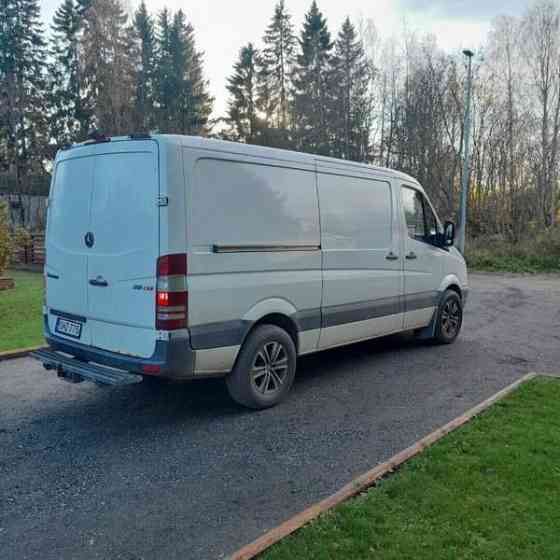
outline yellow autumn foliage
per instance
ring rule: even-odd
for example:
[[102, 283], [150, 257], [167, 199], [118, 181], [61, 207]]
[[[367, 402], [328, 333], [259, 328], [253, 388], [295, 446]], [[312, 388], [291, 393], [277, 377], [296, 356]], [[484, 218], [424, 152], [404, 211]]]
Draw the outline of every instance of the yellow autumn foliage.
[[0, 277], [3, 275], [10, 261], [12, 250], [12, 242], [8, 216], [8, 207], [6, 202], [0, 201]]

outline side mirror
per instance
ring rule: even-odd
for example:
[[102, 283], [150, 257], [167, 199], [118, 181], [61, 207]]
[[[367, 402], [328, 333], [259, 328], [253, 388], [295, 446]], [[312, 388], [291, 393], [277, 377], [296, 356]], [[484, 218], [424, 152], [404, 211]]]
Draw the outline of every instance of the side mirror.
[[449, 247], [454, 245], [455, 233], [455, 223], [448, 221], [444, 223], [443, 242], [443, 247]]

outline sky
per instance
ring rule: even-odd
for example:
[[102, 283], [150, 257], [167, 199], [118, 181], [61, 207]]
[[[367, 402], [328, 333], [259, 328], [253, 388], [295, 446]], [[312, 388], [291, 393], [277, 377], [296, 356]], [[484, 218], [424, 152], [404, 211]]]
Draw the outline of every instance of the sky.
[[[333, 37], [347, 15], [356, 22], [361, 17], [373, 19], [381, 37], [386, 38], [400, 33], [406, 25], [407, 31], [416, 31], [422, 35], [428, 33], [435, 35], [439, 46], [451, 52], [467, 48], [476, 49], [484, 40], [493, 19], [500, 14], [518, 15], [524, 12], [531, 0], [318, 0], [319, 7], [327, 19]], [[158, 12], [165, 5], [172, 10], [182, 9], [193, 25], [196, 33], [197, 48], [205, 53], [205, 74], [210, 83], [211, 94], [215, 97], [214, 117], [223, 116], [227, 106], [226, 78], [230, 75], [240, 47], [250, 41], [259, 45], [264, 31], [272, 16], [276, 0], [202, 0], [187, 2], [183, 0], [145, 0], [150, 12]], [[311, 4], [311, 0], [285, 0], [297, 30], [300, 29], [304, 14]], [[40, 0], [43, 18], [49, 26], [60, 0]], [[126, 0], [126, 4], [136, 7], [140, 0]]]

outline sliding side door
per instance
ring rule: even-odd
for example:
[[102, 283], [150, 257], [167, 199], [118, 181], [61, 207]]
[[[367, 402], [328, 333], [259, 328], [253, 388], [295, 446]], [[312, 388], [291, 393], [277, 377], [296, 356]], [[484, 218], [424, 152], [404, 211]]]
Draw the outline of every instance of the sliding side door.
[[319, 346], [325, 348], [363, 339], [379, 336], [401, 330], [403, 326], [402, 299], [402, 257], [399, 253], [399, 235], [395, 227], [395, 203], [390, 182], [366, 177], [354, 177], [318, 172], [318, 179], [323, 257], [323, 282], [322, 327]]

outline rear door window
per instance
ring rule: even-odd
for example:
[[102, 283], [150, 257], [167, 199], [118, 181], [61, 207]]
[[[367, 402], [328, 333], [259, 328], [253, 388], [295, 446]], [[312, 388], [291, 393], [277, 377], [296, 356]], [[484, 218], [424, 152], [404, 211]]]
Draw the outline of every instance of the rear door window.
[[91, 221], [96, 240], [93, 253], [119, 254], [124, 255], [134, 251], [137, 259], [149, 259], [145, 265], [153, 267], [156, 244], [153, 237], [157, 234], [157, 214], [156, 207], [157, 185], [157, 169], [154, 154], [147, 152], [130, 152], [132, 153], [105, 154], [96, 157], [94, 187], [92, 200]]
[[49, 203], [49, 241], [55, 244], [60, 248], [69, 249], [78, 252], [85, 252], [84, 235], [88, 230], [93, 170], [93, 157], [67, 159], [58, 163], [56, 169], [54, 186]]

